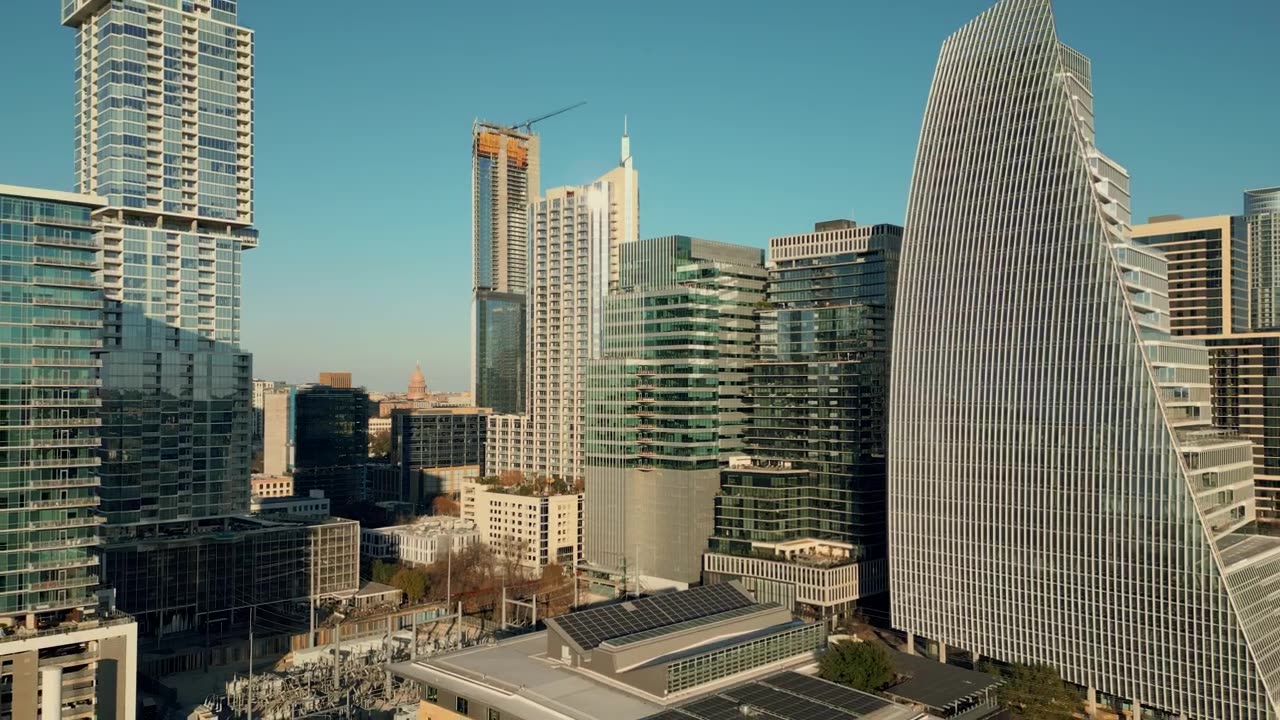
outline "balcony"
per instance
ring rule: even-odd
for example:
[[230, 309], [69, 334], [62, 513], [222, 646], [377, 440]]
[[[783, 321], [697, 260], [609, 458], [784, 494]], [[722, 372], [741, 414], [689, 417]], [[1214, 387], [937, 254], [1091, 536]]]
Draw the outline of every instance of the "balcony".
[[35, 305], [47, 306], [101, 309], [104, 305], [103, 301], [99, 300], [81, 299], [64, 299], [41, 296], [31, 297], [31, 303]]
[[45, 286], [86, 288], [98, 288], [99, 284], [97, 280], [93, 279], [69, 278], [61, 278], [46, 276], [34, 277], [31, 282], [36, 285]]
[[34, 418], [30, 420], [29, 424], [34, 427], [96, 427], [101, 426], [101, 418], [96, 417], [90, 418], [81, 417], [73, 418]]
[[99, 457], [76, 457], [74, 458], [32, 459], [25, 462], [19, 467], [36, 468], [61, 468], [84, 467], [94, 467], [102, 465]]
[[73, 448], [96, 447], [100, 446], [100, 438], [94, 437], [77, 437], [73, 438], [41, 438], [31, 440], [31, 447], [40, 448]]
[[95, 476], [80, 478], [61, 478], [27, 481], [24, 486], [31, 489], [57, 489], [77, 487], [97, 487], [101, 485], [101, 479]]
[[98, 398], [38, 398], [29, 401], [29, 405], [36, 407], [101, 407], [102, 401]]
[[32, 337], [31, 342], [32, 346], [48, 347], [70, 347], [94, 349], [102, 347], [102, 341], [98, 338], [65, 338], [43, 337]]
[[101, 499], [95, 496], [90, 497], [70, 498], [62, 498], [43, 500], [34, 500], [26, 502], [26, 507], [32, 509], [52, 509], [86, 507], [98, 507], [101, 503]]
[[98, 238], [83, 239], [38, 234], [32, 237], [33, 244], [44, 246], [95, 250], [102, 248], [102, 244]]
[[37, 317], [32, 320], [33, 325], [60, 327], [91, 328], [100, 328], [104, 325], [101, 320], [86, 320], [66, 318], [43, 318]]
[[84, 219], [43, 215], [37, 215], [32, 219], [35, 224], [51, 226], [93, 230], [97, 227], [92, 219]]
[[[66, 518], [51, 520], [28, 522], [27, 527], [32, 529], [59, 528], [86, 527], [99, 525], [105, 522], [105, 517], [97, 516], [86, 516], [88, 517]], [[53, 541], [56, 543], [63, 543], [68, 542], [65, 540]], [[96, 537], [94, 540], [96, 544]]]
[[34, 366], [69, 367], [101, 367], [102, 361], [98, 359], [74, 358], [32, 358], [31, 363]]

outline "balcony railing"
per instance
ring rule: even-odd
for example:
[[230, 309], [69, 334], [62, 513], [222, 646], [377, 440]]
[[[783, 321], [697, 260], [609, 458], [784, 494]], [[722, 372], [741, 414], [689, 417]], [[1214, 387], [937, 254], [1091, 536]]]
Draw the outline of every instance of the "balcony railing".
[[102, 244], [98, 238], [82, 239], [38, 234], [32, 237], [34, 243], [40, 245], [81, 249], [98, 249], [102, 247]]
[[90, 219], [84, 219], [54, 216], [48, 215], [37, 215], [32, 219], [35, 224], [84, 229], [96, 229], [95, 223]]

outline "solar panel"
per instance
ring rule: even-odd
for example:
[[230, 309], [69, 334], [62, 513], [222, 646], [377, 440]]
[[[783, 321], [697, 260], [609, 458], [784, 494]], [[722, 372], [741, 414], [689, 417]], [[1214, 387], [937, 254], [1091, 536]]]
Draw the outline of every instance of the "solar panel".
[[839, 708], [854, 713], [859, 717], [894, 704], [887, 700], [843, 686], [813, 677], [793, 672], [786, 672], [763, 679], [760, 683], [827, 705]]
[[741, 608], [755, 603], [750, 596], [733, 584], [723, 583], [653, 596], [547, 619], [548, 624], [559, 629], [584, 650], [594, 649], [604, 641]]

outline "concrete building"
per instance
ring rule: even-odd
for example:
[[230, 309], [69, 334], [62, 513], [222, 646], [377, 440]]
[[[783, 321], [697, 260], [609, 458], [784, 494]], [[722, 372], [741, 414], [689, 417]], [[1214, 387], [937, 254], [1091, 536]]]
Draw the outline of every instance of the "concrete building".
[[524, 407], [525, 355], [525, 295], [528, 285], [529, 233], [527, 207], [539, 194], [539, 136], [504, 126], [476, 121], [472, 131], [472, 213], [473, 303], [472, 383], [476, 404], [503, 413], [521, 413]]
[[297, 496], [255, 497], [251, 499], [250, 513], [259, 518], [277, 517], [288, 519], [301, 519], [322, 520], [332, 516], [329, 498], [325, 498], [322, 491], [313, 490], [306, 496]]
[[720, 467], [741, 450], [745, 415], [742, 394], [758, 349], [756, 306], [763, 300], [766, 275], [763, 250], [673, 235], [621, 245], [620, 282], [605, 304], [603, 358], [588, 364], [586, 392], [585, 552], [592, 576], [604, 587], [639, 583], [640, 587], [682, 586], [699, 581], [707, 539], [713, 532], [714, 498], [719, 489]]
[[294, 470], [296, 450], [296, 400], [297, 388], [292, 385], [264, 392], [263, 405], [263, 473], [272, 476], [281, 476], [291, 474]]
[[605, 299], [611, 285], [617, 282], [620, 245], [638, 241], [638, 175], [633, 166], [628, 136], [623, 135], [619, 165], [591, 185], [554, 188], [529, 206], [532, 266], [530, 270], [527, 298], [528, 375], [525, 406], [519, 415], [496, 415], [492, 418], [486, 458], [486, 471], [492, 474], [512, 469], [559, 478], [577, 479], [583, 476], [585, 439], [585, 398], [583, 388], [587, 362], [601, 357]]
[[293, 497], [294, 493], [294, 485], [292, 476], [282, 475], [271, 475], [259, 474], [251, 477], [251, 497], [255, 499]]
[[1251, 329], [1255, 331], [1280, 330], [1280, 186], [1245, 191], [1244, 196], [1244, 214], [1248, 229], [1249, 245], [1249, 263], [1251, 267]]
[[377, 501], [410, 502], [421, 514], [429, 511], [432, 500], [438, 495], [456, 495], [460, 490], [462, 482], [482, 475], [490, 412], [488, 408], [456, 407], [452, 408], [423, 408], [393, 411], [391, 419], [391, 462], [399, 470], [398, 486], [371, 498]]
[[557, 564], [567, 568], [575, 568], [582, 556], [583, 493], [551, 494], [524, 494], [515, 488], [505, 488], [494, 483], [464, 482], [461, 488], [461, 517], [475, 524], [483, 541], [505, 558], [517, 561], [524, 569], [537, 570], [550, 564]]
[[253, 384], [254, 436], [255, 449], [261, 450], [263, 445], [265, 424], [265, 398], [267, 393], [284, 388], [286, 384], [281, 381], [270, 381], [254, 379]]
[[353, 387], [352, 382], [352, 374], [349, 372], [321, 372], [319, 375], [318, 384], [341, 389], [350, 389]]
[[[785, 609], [756, 602], [737, 585], [724, 584], [641, 598], [547, 619], [545, 631], [525, 634], [497, 643], [390, 666], [391, 674], [421, 686], [419, 717], [434, 720], [485, 717], [507, 720], [635, 720], [650, 717], [666, 720], [691, 716], [670, 710], [694, 699], [754, 687], [758, 698], [770, 690], [798, 711], [822, 708], [804, 696], [827, 698], [827, 713], [810, 717], [910, 720], [924, 715], [859, 692], [864, 712], [883, 711], [879, 714], [836, 714], [830, 706], [838, 687], [788, 670], [811, 666], [827, 644], [824, 626], [795, 621]], [[743, 701], [728, 702], [735, 715]]]
[[893, 623], [918, 647], [926, 641], [943, 656], [956, 649], [1006, 662], [1047, 663], [1085, 692], [1090, 711], [1105, 705], [1145, 716], [1238, 720], [1275, 717], [1280, 668], [1271, 660], [1280, 650], [1274, 593], [1280, 592], [1280, 538], [1251, 534], [1255, 506], [1250, 441], [1210, 426], [1208, 357], [1203, 345], [1171, 337], [1167, 262], [1160, 252], [1129, 239], [1128, 175], [1095, 145], [1090, 61], [1058, 40], [1049, 0], [1002, 0], [944, 42], [922, 127], [902, 251], [893, 345], [890, 414], [890, 580]]
[[901, 228], [893, 225], [857, 226], [850, 220], [817, 223], [814, 232], [769, 240], [769, 283], [761, 323], [760, 360], [753, 365], [743, 396], [750, 408], [743, 449], [755, 462], [755, 467], [723, 469], [715, 509], [715, 532], [704, 560], [704, 581], [737, 579], [750, 589], [805, 616], [832, 619], [870, 602], [878, 612], [887, 612], [887, 466], [886, 462], [889, 347]]
[[457, 553], [469, 546], [481, 542], [480, 534], [473, 521], [447, 516], [424, 517], [411, 524], [379, 528], [362, 528], [360, 542], [361, 555], [368, 559], [389, 562], [400, 562], [417, 566], [426, 566], [445, 558], [448, 553]]
[[23, 720], [108, 716], [133, 718], [136, 656], [136, 627], [129, 618], [100, 607], [96, 591], [100, 585], [98, 487], [100, 406], [95, 349], [101, 346], [102, 292], [96, 273], [101, 270], [100, 242], [90, 215], [104, 204], [94, 196], [0, 185], [0, 379], [0, 408], [6, 440], [0, 450], [0, 646], [0, 716]]
[[293, 474], [297, 493], [308, 493], [312, 490], [320, 490], [339, 508], [364, 498], [365, 468], [368, 462], [368, 394], [363, 388], [340, 388], [328, 385], [306, 385], [298, 388], [294, 400], [295, 421], [294, 425], [295, 447]]

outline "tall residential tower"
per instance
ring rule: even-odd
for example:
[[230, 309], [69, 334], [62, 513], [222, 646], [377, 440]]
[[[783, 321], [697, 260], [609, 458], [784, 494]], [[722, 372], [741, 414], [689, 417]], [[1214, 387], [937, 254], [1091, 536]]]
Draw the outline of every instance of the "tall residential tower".
[[1052, 664], [1067, 681], [1086, 688], [1089, 701], [1206, 720], [1275, 719], [1280, 647], [1274, 596], [1280, 592], [1280, 538], [1249, 534], [1255, 512], [1250, 442], [1209, 425], [1209, 372], [1205, 347], [1170, 337], [1167, 262], [1159, 251], [1129, 240], [1128, 175], [1095, 147], [1090, 62], [1058, 40], [1049, 0], [1003, 0], [947, 39], [941, 51], [920, 137], [903, 243], [893, 343], [889, 437], [890, 577], [893, 623], [945, 652], [952, 647], [1003, 661]]
[[536, 135], [501, 125], [477, 122], [472, 129], [472, 233], [473, 291], [472, 386], [476, 406], [491, 408], [500, 413], [519, 413], [524, 411], [526, 374], [525, 295], [528, 289], [529, 238], [528, 205], [539, 196], [539, 143]]
[[1244, 196], [1244, 215], [1248, 224], [1250, 259], [1252, 278], [1252, 329], [1257, 330], [1280, 330], [1280, 186], [1245, 191]]

